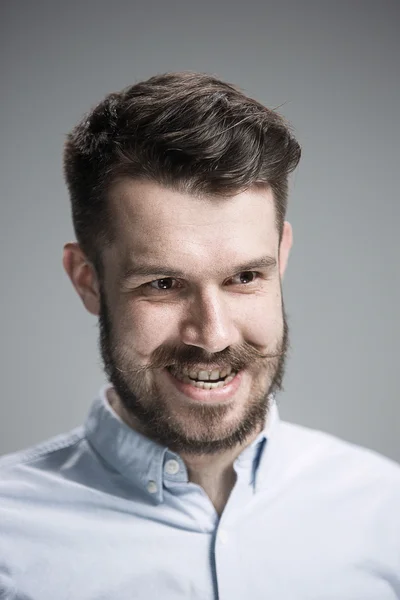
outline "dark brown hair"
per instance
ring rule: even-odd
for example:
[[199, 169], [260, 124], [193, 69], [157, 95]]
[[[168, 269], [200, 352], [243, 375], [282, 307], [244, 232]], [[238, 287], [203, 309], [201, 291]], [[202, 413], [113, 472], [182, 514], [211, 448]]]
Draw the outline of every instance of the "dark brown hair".
[[298, 164], [301, 151], [286, 122], [279, 114], [247, 96], [236, 87], [207, 74], [187, 72], [158, 75], [107, 96], [67, 136], [64, 153], [64, 172], [71, 199], [73, 223], [77, 240], [87, 257], [96, 267], [99, 273], [102, 269], [101, 248], [111, 244], [115, 238], [112, 216], [107, 196], [111, 185], [119, 176], [147, 179], [172, 188], [196, 194], [228, 195], [238, 193], [257, 184], [267, 184], [273, 191], [276, 213], [276, 221], [280, 240], [287, 206], [288, 175]]

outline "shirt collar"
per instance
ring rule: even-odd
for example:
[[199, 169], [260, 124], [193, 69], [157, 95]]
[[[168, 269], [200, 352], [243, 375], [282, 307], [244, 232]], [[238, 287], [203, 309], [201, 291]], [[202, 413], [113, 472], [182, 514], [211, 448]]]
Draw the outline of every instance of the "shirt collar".
[[[93, 402], [86, 420], [85, 427], [86, 436], [89, 442], [103, 459], [117, 471], [136, 486], [140, 488], [145, 495], [157, 504], [163, 501], [163, 484], [165, 479], [175, 482], [188, 482], [188, 476], [186, 467], [180, 456], [128, 426], [119, 416], [112, 407], [107, 398], [107, 392], [112, 386], [108, 383], [101, 388], [98, 396]], [[279, 416], [275, 398], [270, 395], [271, 404], [265, 427], [251, 444], [245, 448], [235, 461], [234, 466], [236, 470], [244, 470], [248, 472], [248, 482], [255, 487], [267, 441], [279, 424]]]

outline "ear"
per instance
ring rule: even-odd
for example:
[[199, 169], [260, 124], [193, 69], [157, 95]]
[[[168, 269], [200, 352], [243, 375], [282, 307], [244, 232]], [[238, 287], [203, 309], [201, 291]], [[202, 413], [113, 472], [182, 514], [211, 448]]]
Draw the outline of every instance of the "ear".
[[92, 314], [98, 316], [100, 312], [100, 299], [98, 279], [94, 268], [83, 253], [78, 243], [74, 242], [66, 243], [63, 250], [63, 266], [86, 309]]
[[285, 221], [284, 224], [282, 237], [280, 245], [279, 254], [279, 266], [280, 276], [282, 280], [283, 278], [287, 264], [291, 247], [293, 242], [293, 236], [292, 227], [289, 222]]

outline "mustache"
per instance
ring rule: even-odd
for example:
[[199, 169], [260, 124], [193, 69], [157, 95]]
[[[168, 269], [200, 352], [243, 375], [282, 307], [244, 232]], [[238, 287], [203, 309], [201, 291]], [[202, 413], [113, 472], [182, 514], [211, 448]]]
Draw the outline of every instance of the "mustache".
[[210, 353], [199, 347], [193, 346], [161, 346], [152, 353], [149, 364], [131, 370], [138, 374], [151, 370], [172, 367], [181, 369], [186, 368], [191, 369], [200, 365], [213, 367], [217, 364], [220, 368], [231, 367], [235, 371], [239, 371], [251, 366], [259, 367], [267, 363], [269, 360], [278, 358], [286, 354], [283, 346], [273, 353], [266, 353], [245, 342], [236, 346], [231, 346], [217, 353]]

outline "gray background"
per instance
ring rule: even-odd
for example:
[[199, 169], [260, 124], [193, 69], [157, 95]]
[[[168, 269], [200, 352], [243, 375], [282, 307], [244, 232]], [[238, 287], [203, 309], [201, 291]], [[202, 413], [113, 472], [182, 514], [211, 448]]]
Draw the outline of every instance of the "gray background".
[[73, 238], [68, 195], [62, 179], [61, 159], [64, 136], [85, 112], [110, 92], [157, 73], [188, 69], [208, 72], [235, 83], [270, 107], [277, 107], [292, 122], [303, 147], [303, 159], [293, 180], [288, 216], [294, 227], [294, 245], [284, 285], [292, 345], [284, 392], [278, 397], [282, 418], [330, 432], [400, 461], [399, 420], [399, 318], [400, 294], [398, 262], [400, 257], [398, 180], [399, 160], [399, 3], [390, 1], [206, 2], [174, 1], [144, 2], [28, 2], [3, 0], [1, 7], [1, 211], [0, 215], [1, 351], [0, 454], [22, 448], [81, 423], [104, 378], [97, 348], [97, 319], [86, 312], [62, 268], [62, 245]]

